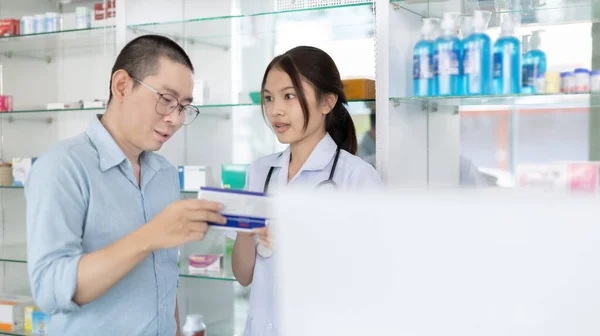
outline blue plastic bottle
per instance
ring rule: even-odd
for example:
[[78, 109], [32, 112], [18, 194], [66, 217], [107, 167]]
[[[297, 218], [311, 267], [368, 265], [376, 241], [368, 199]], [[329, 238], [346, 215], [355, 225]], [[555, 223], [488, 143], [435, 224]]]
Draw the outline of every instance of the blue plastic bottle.
[[540, 76], [545, 74], [547, 69], [546, 54], [540, 49], [541, 41], [540, 35], [541, 31], [533, 31], [529, 43], [529, 50], [526, 51], [523, 57], [522, 74], [522, 88], [521, 92], [527, 94], [532, 94], [536, 93], [536, 79]]
[[442, 35], [435, 40], [434, 45], [434, 96], [456, 96], [460, 94], [461, 88], [461, 73], [460, 69], [462, 65], [461, 54], [461, 43], [457, 35], [458, 25], [459, 13], [450, 12], [445, 14], [441, 24], [442, 31]]
[[434, 92], [434, 64], [433, 60], [434, 42], [434, 36], [436, 29], [436, 24], [440, 20], [436, 18], [424, 18], [421, 30], [421, 40], [415, 45], [413, 53], [413, 95], [416, 97], [423, 97], [432, 96]]
[[500, 37], [495, 43], [493, 49], [493, 84], [494, 94], [500, 95], [515, 94], [520, 93], [521, 81], [521, 56], [520, 41], [514, 35], [514, 19], [510, 14], [504, 18], [501, 27], [501, 33]]
[[467, 91], [466, 86], [466, 80], [464, 64], [465, 52], [465, 48], [467, 39], [473, 32], [473, 18], [470, 16], [463, 16], [461, 24], [461, 34], [462, 38], [461, 43], [461, 53], [460, 55], [461, 59], [459, 68], [461, 85], [460, 92], [459, 94], [462, 96], [466, 95]]
[[491, 12], [479, 10], [475, 10], [473, 18], [474, 28], [474, 33], [467, 37], [464, 43], [464, 60], [466, 95], [486, 95], [491, 93], [492, 68], [491, 53], [491, 38], [485, 33], [491, 16]]

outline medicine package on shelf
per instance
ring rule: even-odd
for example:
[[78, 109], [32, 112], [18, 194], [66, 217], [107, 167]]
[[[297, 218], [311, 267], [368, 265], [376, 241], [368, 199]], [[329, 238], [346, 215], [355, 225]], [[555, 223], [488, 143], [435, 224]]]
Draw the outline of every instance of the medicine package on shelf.
[[225, 207], [220, 213], [228, 220], [225, 225], [214, 223], [209, 223], [212, 228], [233, 231], [250, 231], [257, 228], [265, 227], [268, 219], [267, 208], [267, 197], [262, 193], [251, 192], [228, 189], [223, 189], [206, 187], [202, 187], [198, 193], [198, 199], [203, 199], [221, 203]]

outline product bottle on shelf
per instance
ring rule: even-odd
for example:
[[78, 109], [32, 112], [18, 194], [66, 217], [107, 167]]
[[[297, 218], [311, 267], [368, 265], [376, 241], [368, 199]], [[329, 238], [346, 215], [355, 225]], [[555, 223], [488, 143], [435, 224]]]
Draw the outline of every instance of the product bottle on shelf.
[[461, 51], [461, 44], [457, 35], [460, 13], [454, 12], [445, 13], [441, 24], [442, 34], [434, 41], [434, 96], [455, 96], [460, 94], [460, 75], [461, 59], [460, 55]]
[[522, 74], [522, 88], [521, 92], [527, 94], [532, 94], [536, 93], [536, 81], [539, 77], [543, 77], [546, 72], [547, 62], [545, 53], [540, 49], [541, 45], [541, 40], [540, 33], [543, 31], [533, 31], [529, 41], [529, 48], [525, 52], [523, 57]]
[[513, 15], [506, 15], [501, 25], [501, 33], [500, 37], [495, 43], [493, 49], [493, 82], [494, 94], [516, 94], [520, 93], [521, 81], [521, 58], [520, 41], [514, 36], [515, 30], [515, 23]]
[[464, 41], [464, 60], [463, 60], [465, 72], [466, 90], [466, 95], [485, 95], [491, 93], [492, 68], [491, 55], [491, 39], [486, 32], [491, 15], [491, 11], [475, 10], [473, 16], [474, 32]]
[[460, 54], [461, 60], [459, 65], [461, 86], [459, 95], [465, 95], [468, 91], [466, 87], [466, 80], [464, 63], [465, 53], [465, 48], [467, 39], [473, 32], [473, 20], [472, 16], [466, 16], [462, 18], [461, 27], [461, 38], [462, 36]]
[[421, 30], [421, 40], [415, 45], [413, 53], [413, 95], [417, 97], [433, 96], [434, 81], [433, 80], [434, 71], [433, 66], [433, 45], [439, 19], [435, 18], [424, 18]]
[[206, 336], [206, 325], [204, 324], [202, 315], [192, 314], [186, 316], [186, 320], [185, 324], [182, 329], [182, 336]]

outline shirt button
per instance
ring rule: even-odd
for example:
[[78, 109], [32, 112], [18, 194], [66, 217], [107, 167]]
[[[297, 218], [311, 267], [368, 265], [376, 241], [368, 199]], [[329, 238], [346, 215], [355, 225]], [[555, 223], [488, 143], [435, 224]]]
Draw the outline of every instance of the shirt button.
[[157, 271], [159, 268], [160, 270], [160, 266], [158, 263], [156, 266]]
[[267, 326], [267, 327], [269, 330], [273, 328], [273, 326], [270, 322]]

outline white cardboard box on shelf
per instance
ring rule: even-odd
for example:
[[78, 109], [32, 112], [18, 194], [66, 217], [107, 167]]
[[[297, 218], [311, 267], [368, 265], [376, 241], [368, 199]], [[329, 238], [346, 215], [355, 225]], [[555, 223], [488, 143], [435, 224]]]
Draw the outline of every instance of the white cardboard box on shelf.
[[17, 330], [22, 330], [24, 327], [24, 310], [26, 306], [33, 305], [34, 303], [32, 298], [27, 296], [19, 296], [7, 294], [0, 294], [0, 331], [13, 332]]
[[37, 158], [13, 158], [12, 162], [13, 184], [15, 186], [24, 186], [25, 181], [30, 170], [33, 164]]
[[187, 165], [185, 166], [180, 166], [178, 167], [180, 186], [180, 190], [193, 191], [199, 191], [201, 187], [204, 187], [210, 185], [210, 181], [211, 171], [210, 167], [202, 166]]

